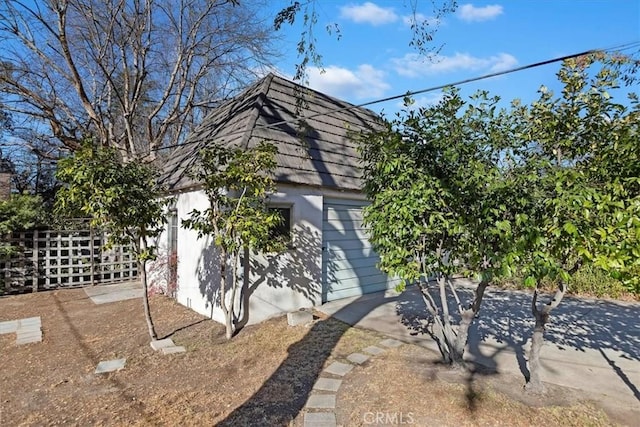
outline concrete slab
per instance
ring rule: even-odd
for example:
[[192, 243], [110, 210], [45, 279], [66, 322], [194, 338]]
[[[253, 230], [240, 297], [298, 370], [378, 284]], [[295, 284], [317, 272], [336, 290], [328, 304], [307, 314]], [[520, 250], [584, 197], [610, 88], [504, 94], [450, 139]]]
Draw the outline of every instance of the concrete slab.
[[339, 388], [342, 383], [342, 379], [322, 378], [322, 377], [317, 379], [317, 380], [313, 387], [314, 390], [326, 391], [330, 391], [334, 392], [338, 391]]
[[41, 327], [41, 319], [38, 315], [38, 317], [33, 317], [21, 319], [18, 320], [18, 328], [29, 327]]
[[84, 290], [94, 304], [102, 304], [138, 298], [142, 297], [142, 284], [136, 281], [134, 282], [127, 282], [110, 285], [98, 285], [90, 287], [85, 287]]
[[370, 346], [365, 348], [364, 347], [363, 351], [372, 355], [379, 355], [385, 352], [385, 350], [379, 347], [375, 346]]
[[42, 332], [42, 330], [39, 326], [33, 325], [29, 325], [31, 326], [23, 326], [19, 328], [16, 332], [16, 334], [26, 334], [32, 332]]
[[347, 364], [339, 362], [334, 362], [326, 368], [323, 372], [339, 376], [343, 376], [345, 375], [352, 370], [354, 366], [350, 364]]
[[332, 412], [307, 412], [304, 416], [304, 427], [336, 427], [337, 423], [335, 414]]
[[336, 398], [335, 394], [323, 394], [311, 393], [308, 399], [306, 404], [306, 408], [315, 409], [335, 409], [336, 403]]
[[117, 359], [106, 361], [102, 361], [96, 366], [95, 374], [99, 374], [111, 372], [116, 371], [123, 369], [126, 363], [126, 358], [120, 358], [122, 359]]
[[370, 356], [364, 354], [358, 353], [353, 353], [349, 355], [348, 354], [347, 359], [348, 361], [355, 364], [360, 365], [364, 363], [368, 360], [369, 360]]
[[170, 347], [165, 347], [160, 350], [163, 355], [173, 354], [182, 353], [186, 352], [186, 351], [185, 347], [181, 346], [174, 346]]
[[25, 330], [19, 329], [16, 333], [16, 338], [19, 339], [26, 339], [32, 337], [37, 337], [40, 341], [42, 338], [42, 332], [40, 329], [36, 330]]
[[14, 333], [17, 331], [18, 327], [18, 322], [17, 320], [14, 320], [10, 321], [6, 321], [0, 322], [0, 334], [3, 334]]
[[167, 339], [157, 340], [152, 340], [150, 344], [151, 348], [155, 351], [165, 348], [170, 347], [174, 347], [175, 345], [171, 338], [165, 338]]
[[[640, 318], [640, 304], [614, 301], [594, 300], [565, 297], [559, 307], [551, 313], [551, 322], [545, 334], [546, 343], [541, 352], [542, 380], [550, 383], [578, 389], [590, 394], [596, 400], [606, 400], [625, 408], [638, 408], [637, 390], [640, 385], [640, 327], [629, 320]], [[465, 358], [500, 372], [506, 372], [522, 376], [521, 364], [526, 363], [528, 342], [533, 326], [530, 312], [531, 292], [490, 289], [486, 292], [479, 316], [472, 325]], [[319, 307], [319, 311], [354, 326], [376, 331], [397, 340], [422, 346], [431, 352], [435, 360], [440, 357], [436, 344], [424, 326], [429, 316], [419, 290], [410, 285], [406, 291], [396, 297], [390, 297], [382, 292], [330, 302]], [[465, 279], [455, 279], [455, 285], [464, 304], [472, 298], [473, 283]], [[545, 303], [549, 296], [541, 296]]]
[[304, 310], [297, 310], [299, 311], [291, 312], [287, 313], [287, 320], [289, 326], [296, 326], [308, 324], [313, 321], [313, 316], [311, 312]]
[[379, 344], [385, 347], [392, 348], [396, 348], [402, 345], [404, 343], [403, 342], [393, 339], [387, 339], [380, 341], [380, 343]]
[[42, 341], [42, 336], [40, 335], [28, 335], [30, 336], [26, 336], [18, 337], [16, 340], [16, 345], [21, 345], [34, 343], [38, 343]]

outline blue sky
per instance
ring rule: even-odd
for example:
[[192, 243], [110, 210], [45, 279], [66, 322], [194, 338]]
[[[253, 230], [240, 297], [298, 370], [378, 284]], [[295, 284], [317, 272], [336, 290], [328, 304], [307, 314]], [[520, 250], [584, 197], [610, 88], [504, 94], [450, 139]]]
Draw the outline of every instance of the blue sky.
[[[417, 3], [418, 19], [431, 19], [433, 13], [431, 0], [378, 0], [366, 1], [316, 0], [318, 23], [316, 27], [317, 47], [323, 58], [324, 74], [314, 67], [309, 68], [309, 83], [312, 88], [356, 104], [461, 80], [595, 48], [607, 48], [640, 40], [640, 0], [527, 0], [459, 2], [457, 12], [442, 17], [433, 41], [434, 46], [442, 47], [435, 62], [425, 61], [410, 44], [411, 31], [408, 23], [412, 16], [411, 3]], [[533, 100], [541, 84], [555, 89], [555, 74], [559, 67], [558, 63], [461, 86], [463, 93], [468, 94], [483, 89], [506, 100], [519, 98], [526, 102]], [[286, 76], [294, 75], [296, 56], [295, 46], [298, 41], [301, 27], [297, 25], [284, 30], [286, 56], [277, 65], [278, 71]], [[374, 110], [389, 113], [399, 110], [401, 102], [394, 101], [368, 107]], [[425, 105], [436, 102], [440, 91], [416, 96], [417, 105]], [[337, 23], [341, 33], [340, 40], [325, 31], [325, 26]], [[280, 0], [281, 6], [288, 3]]]

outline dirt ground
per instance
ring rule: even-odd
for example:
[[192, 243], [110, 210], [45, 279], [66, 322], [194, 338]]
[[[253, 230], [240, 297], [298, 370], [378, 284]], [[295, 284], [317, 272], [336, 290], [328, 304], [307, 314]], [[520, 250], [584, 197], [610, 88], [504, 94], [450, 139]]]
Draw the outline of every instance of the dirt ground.
[[[0, 335], [0, 425], [198, 425], [257, 426], [302, 425], [302, 409], [320, 371], [333, 362], [380, 341], [381, 337], [371, 332], [352, 328], [338, 321], [319, 318], [312, 326], [289, 328], [284, 317], [246, 328], [229, 343], [224, 338], [224, 328], [163, 296], [152, 296], [151, 305], [158, 334], [186, 347], [188, 353], [164, 356], [151, 350], [139, 299], [94, 306], [81, 288], [0, 298], [0, 321], [37, 316], [42, 317], [43, 343], [15, 346], [15, 334]], [[348, 374], [338, 394], [338, 422], [347, 425], [395, 424], [434, 425], [614, 425], [604, 412], [565, 391], [552, 390], [551, 397], [528, 406], [522, 403], [521, 378], [477, 376], [470, 382], [468, 374], [453, 372], [433, 364], [433, 355], [426, 355], [423, 348], [406, 345], [371, 359]], [[108, 374], [94, 375], [98, 361], [127, 357], [126, 369]], [[634, 421], [616, 417], [616, 421], [630, 424]]]

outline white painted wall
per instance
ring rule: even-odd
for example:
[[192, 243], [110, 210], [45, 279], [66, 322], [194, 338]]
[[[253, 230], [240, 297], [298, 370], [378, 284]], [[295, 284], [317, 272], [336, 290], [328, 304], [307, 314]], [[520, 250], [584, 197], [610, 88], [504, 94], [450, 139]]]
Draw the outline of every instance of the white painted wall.
[[[296, 186], [279, 186], [277, 193], [271, 196], [271, 202], [280, 205], [292, 205], [292, 249], [276, 254], [252, 254], [250, 288], [237, 297], [236, 307], [241, 325], [252, 324], [283, 313], [321, 304], [322, 287], [322, 242], [323, 192], [319, 189]], [[196, 232], [181, 227], [178, 236], [178, 283], [177, 298], [178, 302], [219, 322], [223, 322], [222, 312], [216, 299], [219, 289], [219, 263], [209, 238], [198, 239]], [[203, 210], [207, 208], [208, 202], [203, 191], [193, 191], [176, 195], [176, 206], [179, 220], [186, 219], [193, 209]], [[166, 252], [167, 237], [166, 232], [158, 240]], [[340, 194], [334, 191], [333, 197]], [[243, 310], [248, 305], [249, 310]]]

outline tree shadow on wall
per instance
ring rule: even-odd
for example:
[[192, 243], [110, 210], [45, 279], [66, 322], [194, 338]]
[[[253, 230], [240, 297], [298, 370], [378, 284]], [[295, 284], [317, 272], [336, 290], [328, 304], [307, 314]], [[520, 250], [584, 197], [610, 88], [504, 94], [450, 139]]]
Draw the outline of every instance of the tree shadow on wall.
[[[238, 310], [236, 317], [236, 326], [238, 330], [247, 325], [249, 321], [252, 304], [261, 304], [274, 305], [254, 294], [257, 288], [263, 284], [272, 289], [279, 289], [288, 288], [301, 297], [300, 306], [305, 300], [314, 301], [321, 292], [321, 284], [314, 281], [314, 277], [318, 277], [317, 266], [317, 257], [313, 253], [313, 248], [319, 248], [321, 244], [321, 237], [319, 232], [312, 229], [308, 226], [295, 227], [292, 243], [293, 247], [282, 252], [261, 254], [254, 253], [249, 256], [250, 269], [249, 280], [245, 278], [243, 273]], [[275, 311], [281, 311], [278, 306], [274, 306]], [[244, 266], [244, 256], [242, 262]]]
[[[319, 272], [314, 271], [317, 261], [313, 253], [315, 248], [319, 248], [321, 244], [321, 234], [307, 226], [294, 229], [294, 248], [276, 253], [252, 253], [248, 255], [249, 267], [249, 276], [245, 274], [244, 264], [246, 255], [242, 254], [240, 264], [238, 268], [238, 290], [234, 307], [234, 323], [237, 333], [248, 324], [251, 318], [251, 307], [262, 306], [271, 306], [273, 313], [285, 311], [276, 303], [267, 301], [254, 293], [261, 286], [266, 286], [273, 289], [280, 289], [287, 288], [292, 290], [294, 294], [300, 295], [300, 306], [305, 305], [305, 301], [314, 301], [320, 293], [320, 284], [314, 281], [313, 277], [319, 277]], [[220, 307], [221, 259], [219, 250], [212, 244], [208, 244], [201, 254], [196, 274], [198, 279], [200, 293], [205, 299], [207, 308], [211, 318], [216, 307]], [[231, 267], [227, 271], [227, 283], [231, 283], [232, 279]]]
[[[207, 238], [207, 243], [201, 253], [196, 272], [198, 280], [200, 293], [205, 299], [205, 308], [210, 310], [209, 316], [213, 318], [213, 312], [216, 307], [220, 307], [220, 298], [221, 266], [222, 259], [220, 252], [213, 243], [211, 238]], [[231, 275], [228, 271], [227, 277], [227, 281], [231, 279]]]

